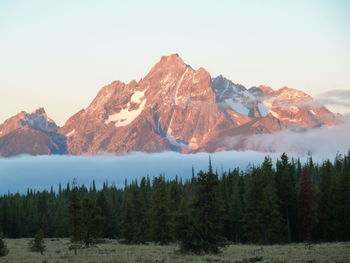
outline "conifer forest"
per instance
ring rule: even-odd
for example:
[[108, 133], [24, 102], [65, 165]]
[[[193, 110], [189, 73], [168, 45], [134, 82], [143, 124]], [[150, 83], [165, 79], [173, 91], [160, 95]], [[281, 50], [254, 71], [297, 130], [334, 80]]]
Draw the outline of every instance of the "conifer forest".
[[311, 156], [305, 164], [290, 158], [284, 153], [274, 164], [269, 156], [258, 166], [251, 166], [244, 171], [235, 169], [219, 173], [213, 169], [209, 158], [208, 170], [196, 173], [192, 167], [192, 179], [183, 180], [179, 177], [169, 181], [164, 174], [153, 178], [145, 177], [140, 181], [125, 182], [125, 188], [119, 188], [106, 182], [101, 189], [97, 189], [93, 181], [88, 187], [75, 182], [59, 187], [58, 191], [38, 191], [29, 188], [26, 194], [8, 193], [0, 197], [0, 232], [6, 238], [32, 238], [40, 232], [44, 237], [57, 238], [69, 237], [72, 245], [88, 247], [101, 239], [116, 239], [120, 242], [130, 244], [146, 244], [150, 242], [161, 245], [178, 243], [182, 251], [215, 253], [228, 244], [237, 243], [244, 244], [281, 244], [294, 242], [333, 241], [350, 241], [350, 154], [338, 155], [332, 160], [327, 160], [320, 164], [314, 163]]

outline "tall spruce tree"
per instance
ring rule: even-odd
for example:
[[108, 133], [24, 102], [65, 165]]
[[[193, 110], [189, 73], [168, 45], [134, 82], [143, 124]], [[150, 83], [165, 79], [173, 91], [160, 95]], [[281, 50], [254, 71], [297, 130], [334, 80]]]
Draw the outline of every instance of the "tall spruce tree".
[[[99, 191], [97, 194], [97, 204], [96, 210], [97, 208], [100, 212], [100, 217], [99, 215], [100, 222], [99, 222], [101, 230], [101, 236], [107, 238], [113, 238], [115, 235], [114, 230], [114, 226], [115, 222], [113, 220], [112, 212], [111, 210], [110, 203], [108, 202], [104, 191]], [[95, 186], [93, 183], [93, 188], [94, 190]]]
[[311, 176], [308, 173], [308, 168], [304, 167], [302, 171], [301, 180], [298, 189], [297, 197], [298, 219], [298, 223], [300, 239], [302, 241], [311, 241], [311, 234], [313, 222], [314, 195], [314, 189], [313, 184], [311, 180]]
[[157, 243], [161, 245], [168, 244], [172, 240], [171, 231], [170, 226], [171, 228], [171, 216], [169, 208], [169, 199], [164, 176], [160, 175], [159, 177], [154, 178], [153, 183], [153, 190], [151, 210], [151, 232], [152, 240]]
[[147, 185], [147, 181], [145, 177], [142, 177], [139, 189], [139, 193], [137, 196], [138, 199], [137, 202], [138, 207], [135, 208], [138, 210], [138, 221], [136, 227], [135, 234], [135, 238], [137, 242], [143, 244], [151, 240], [150, 233], [150, 214], [149, 216], [150, 210], [150, 191], [148, 186]]
[[289, 159], [286, 153], [282, 153], [280, 160], [277, 161], [276, 182], [277, 194], [280, 201], [280, 211], [283, 217], [284, 223], [287, 228], [287, 233], [288, 241], [295, 241], [296, 239], [296, 181], [294, 177], [293, 165], [289, 161]]
[[321, 168], [320, 173], [320, 180], [318, 192], [317, 196], [318, 228], [319, 232], [318, 233], [318, 238], [325, 241], [330, 241], [334, 240], [334, 208], [333, 210], [334, 202], [334, 196], [335, 178], [332, 178], [332, 170], [333, 168], [331, 163], [329, 160], [324, 162]]
[[85, 197], [82, 204], [82, 208], [81, 229], [81, 234], [82, 240], [84, 243], [86, 247], [90, 247], [91, 244], [94, 244], [101, 235], [102, 229], [102, 225], [103, 221], [101, 219], [101, 212], [99, 208], [97, 207], [95, 201], [91, 199], [93, 198], [87, 197]]
[[128, 244], [133, 243], [135, 230], [134, 218], [132, 201], [129, 193], [126, 193], [125, 196], [123, 203], [123, 211], [121, 217], [121, 236], [123, 240], [123, 242], [128, 243]]
[[232, 241], [236, 243], [240, 243], [242, 240], [242, 234], [243, 228], [242, 230], [243, 212], [243, 205], [239, 187], [239, 179], [240, 181], [239, 175], [235, 175], [234, 180], [232, 186], [232, 192], [230, 206], [231, 204], [231, 210], [230, 208], [231, 213], [229, 218], [231, 219], [231, 241]]
[[338, 164], [338, 174], [336, 182], [335, 197], [335, 205], [334, 210], [336, 223], [335, 226], [335, 231], [336, 239], [340, 241], [346, 241], [350, 240], [350, 219], [349, 221], [350, 215], [350, 168], [349, 159], [346, 155], [342, 158], [341, 156], [337, 156], [336, 164]]
[[189, 217], [181, 216], [186, 211], [186, 207], [182, 208], [181, 210], [180, 218], [183, 223], [182, 228], [185, 233], [187, 232], [189, 240], [180, 240], [180, 246], [185, 252], [204, 253], [219, 253], [221, 248], [228, 244], [226, 238], [222, 234], [224, 210], [224, 206], [222, 198], [220, 194], [220, 189], [218, 176], [213, 171], [211, 161], [209, 159], [209, 170], [207, 173], [200, 171], [196, 179], [195, 195], [187, 211]]
[[70, 193], [69, 198], [69, 216], [70, 236], [70, 240], [72, 244], [70, 248], [74, 250], [75, 255], [77, 254], [77, 250], [79, 247], [79, 243], [81, 243], [82, 239], [82, 219], [81, 204], [80, 200], [78, 187], [75, 185], [73, 185], [73, 188]]

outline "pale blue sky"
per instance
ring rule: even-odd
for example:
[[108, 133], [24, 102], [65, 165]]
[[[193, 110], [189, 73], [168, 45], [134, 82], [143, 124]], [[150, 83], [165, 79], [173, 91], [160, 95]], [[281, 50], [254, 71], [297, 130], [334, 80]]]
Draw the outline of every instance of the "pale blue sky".
[[[61, 125], [73, 114], [88, 105], [101, 87], [115, 80], [129, 81], [142, 78], [163, 54], [178, 53], [189, 64], [196, 68], [203, 66], [214, 76], [222, 74], [230, 79], [247, 87], [264, 84], [276, 89], [285, 85], [293, 88], [300, 89], [314, 96], [333, 89], [350, 90], [350, 1], [344, 0], [238, 1], [189, 1], [161, 1], [114, 1], [62, 0], [58, 1], [36, 0], [0, 0], [0, 122], [22, 110], [31, 111], [41, 106], [45, 107], [47, 113]], [[337, 107], [330, 107], [343, 113], [350, 113], [350, 106]]]

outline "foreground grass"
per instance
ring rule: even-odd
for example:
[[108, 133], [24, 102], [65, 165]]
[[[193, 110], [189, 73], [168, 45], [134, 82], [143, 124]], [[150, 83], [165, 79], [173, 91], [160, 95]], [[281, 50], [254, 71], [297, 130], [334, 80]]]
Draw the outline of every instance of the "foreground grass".
[[73, 251], [68, 251], [69, 243], [68, 239], [46, 239], [46, 251], [43, 255], [28, 251], [28, 239], [11, 239], [6, 241], [11, 253], [5, 257], [0, 258], [0, 262], [17, 263], [66, 263], [70, 262], [85, 263], [142, 263], [191, 262], [195, 263], [204, 262], [208, 263], [212, 262], [221, 263], [248, 263], [267, 262], [272, 263], [293, 262], [316, 263], [328, 262], [341, 263], [350, 262], [350, 243], [325, 243], [312, 245], [310, 249], [303, 244], [276, 245], [270, 246], [242, 245], [232, 245], [223, 250], [222, 254], [216, 255], [182, 255], [177, 252], [178, 247], [174, 245], [170, 246], [140, 245], [125, 245], [119, 244], [115, 241], [109, 241], [104, 244], [100, 244], [95, 247], [87, 249], [80, 249], [75, 257]]

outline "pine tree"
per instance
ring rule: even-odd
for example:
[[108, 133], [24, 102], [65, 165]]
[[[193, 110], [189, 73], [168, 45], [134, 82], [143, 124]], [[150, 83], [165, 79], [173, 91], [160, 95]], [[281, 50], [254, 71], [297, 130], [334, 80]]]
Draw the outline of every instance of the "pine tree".
[[2, 233], [0, 233], [0, 257], [4, 257], [5, 256], [9, 253], [9, 249], [7, 247], [6, 243], [4, 242]]
[[307, 167], [304, 167], [302, 171], [301, 179], [298, 190], [297, 197], [298, 217], [299, 233], [301, 241], [311, 241], [311, 233], [313, 221], [313, 217], [314, 195], [314, 189]]
[[77, 253], [77, 249], [81, 246], [78, 244], [82, 241], [81, 216], [81, 206], [78, 187], [74, 184], [72, 191], [70, 192], [69, 199], [69, 213], [70, 235], [70, 240], [72, 244], [70, 248], [74, 250], [75, 256]]
[[135, 227], [133, 213], [133, 205], [130, 197], [128, 193], [125, 194], [123, 209], [121, 221], [121, 236], [122, 236], [124, 240], [123, 239], [124, 242], [129, 244], [133, 242]]
[[296, 219], [296, 191], [294, 174], [292, 165], [289, 161], [289, 159], [286, 153], [282, 153], [281, 160], [277, 162], [276, 181], [277, 194], [280, 201], [280, 211], [283, 217], [284, 223], [287, 228], [287, 233], [288, 241], [296, 240], [295, 231], [296, 225], [295, 227]]
[[189, 207], [188, 201], [184, 198], [181, 202], [178, 211], [175, 216], [174, 225], [174, 231], [175, 229], [174, 235], [175, 239], [179, 242], [181, 252], [195, 252], [200, 253], [201, 249], [198, 244], [197, 239], [198, 241], [197, 234], [197, 230], [191, 217], [191, 213]]
[[239, 190], [239, 177], [235, 176], [235, 178], [232, 187], [231, 208], [232, 213], [230, 215], [231, 222], [232, 232], [231, 240], [236, 243], [237, 243], [241, 242], [242, 234], [242, 230], [243, 210], [243, 206]]
[[[97, 195], [97, 206], [100, 211], [101, 215], [100, 216], [101, 230], [101, 234], [103, 237], [112, 238], [114, 237], [114, 232], [113, 225], [116, 223], [112, 221], [112, 213], [110, 205], [107, 201], [104, 191], [100, 191]], [[96, 191], [95, 184], [93, 184], [93, 190], [91, 191]]]
[[149, 216], [150, 208], [150, 192], [148, 187], [146, 178], [142, 177], [139, 189], [139, 193], [137, 196], [138, 199], [136, 203], [138, 205], [135, 209], [139, 210], [137, 214], [138, 218], [135, 233], [135, 240], [139, 243], [143, 244], [150, 240], [151, 239], [150, 234], [150, 214]]
[[90, 247], [90, 245], [96, 242], [96, 239], [100, 237], [101, 233], [102, 226], [101, 223], [102, 222], [101, 217], [101, 213], [99, 209], [97, 207], [94, 201], [90, 197], [86, 197], [83, 201], [82, 208], [81, 229], [82, 239], [86, 247]]
[[29, 242], [29, 247], [31, 251], [35, 252], [39, 252], [43, 255], [46, 246], [45, 245], [44, 238], [44, 234], [42, 229], [40, 229], [38, 233], [35, 235], [34, 239]]
[[278, 198], [272, 183], [269, 183], [262, 191], [261, 203], [262, 211], [261, 217], [262, 226], [261, 224], [262, 236], [262, 242], [266, 244], [284, 243], [286, 241], [285, 237], [286, 233], [281, 214], [279, 210], [279, 205]]
[[161, 244], [159, 245], [164, 245], [172, 241], [171, 230], [170, 231], [171, 223], [170, 224], [171, 217], [169, 207], [169, 200], [167, 191], [165, 183], [165, 178], [161, 174], [161, 176], [154, 178], [153, 185], [154, 188], [152, 197], [151, 214], [151, 232], [152, 240], [156, 243]]
[[318, 221], [319, 237], [323, 240], [329, 241], [334, 240], [334, 213], [333, 209], [334, 201], [333, 202], [334, 196], [334, 179], [332, 179], [332, 165], [329, 160], [324, 162], [321, 168], [320, 173], [320, 180], [318, 193], [317, 198]]
[[335, 205], [334, 209], [335, 223], [336, 221], [335, 227], [335, 231], [336, 239], [340, 241], [346, 241], [350, 240], [350, 224], [349, 220], [350, 216], [350, 169], [349, 158], [345, 156], [342, 159], [341, 156], [337, 156], [337, 160], [336, 161], [339, 167], [336, 185], [335, 194]]
[[209, 173], [199, 172], [196, 182], [196, 190], [194, 198], [189, 207], [189, 211], [187, 212], [190, 217], [180, 216], [181, 221], [187, 224], [182, 226], [183, 229], [187, 229], [189, 240], [180, 240], [180, 245], [185, 252], [204, 253], [216, 253], [220, 252], [220, 248], [224, 247], [227, 243], [226, 239], [222, 236], [222, 232], [224, 211], [224, 205], [219, 190], [219, 182], [217, 174], [214, 174], [212, 169], [211, 160], [209, 160]]

